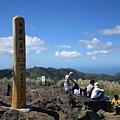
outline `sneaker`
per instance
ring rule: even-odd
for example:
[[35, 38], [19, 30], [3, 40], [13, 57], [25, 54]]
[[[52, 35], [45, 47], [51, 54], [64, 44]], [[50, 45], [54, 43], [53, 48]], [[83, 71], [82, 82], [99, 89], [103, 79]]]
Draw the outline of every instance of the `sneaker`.
[[99, 112], [104, 113], [105, 111], [101, 109], [97, 112]]

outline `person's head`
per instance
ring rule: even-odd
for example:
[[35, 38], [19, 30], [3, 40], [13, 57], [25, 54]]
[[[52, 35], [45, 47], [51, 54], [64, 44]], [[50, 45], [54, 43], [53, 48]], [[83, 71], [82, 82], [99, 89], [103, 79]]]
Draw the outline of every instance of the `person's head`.
[[116, 100], [118, 100], [118, 95], [116, 93], [114, 96], [115, 101]]
[[72, 76], [73, 74], [73, 72], [69, 72], [69, 76]]
[[94, 85], [95, 81], [96, 80], [90, 80], [90, 84]]
[[96, 87], [96, 88], [100, 86], [97, 82], [95, 84], [94, 82], [94, 87]]

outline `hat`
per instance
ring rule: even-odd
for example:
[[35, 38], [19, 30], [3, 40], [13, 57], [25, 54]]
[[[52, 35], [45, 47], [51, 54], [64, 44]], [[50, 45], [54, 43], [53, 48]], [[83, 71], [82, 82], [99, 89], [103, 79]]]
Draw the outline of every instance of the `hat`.
[[72, 75], [73, 73], [74, 72], [69, 72], [69, 75]]
[[94, 87], [99, 87], [100, 85], [96, 82], [95, 84], [94, 82]]

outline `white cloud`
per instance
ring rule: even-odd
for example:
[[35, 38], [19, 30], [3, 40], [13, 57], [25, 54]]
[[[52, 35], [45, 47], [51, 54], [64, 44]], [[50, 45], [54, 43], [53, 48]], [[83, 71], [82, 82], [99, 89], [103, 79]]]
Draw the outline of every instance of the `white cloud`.
[[89, 56], [93, 55], [93, 52], [87, 52], [86, 55], [90, 55]]
[[114, 28], [109, 29], [105, 29], [98, 31], [101, 33], [99, 34], [106, 35], [119, 34], [120, 34], [120, 25], [116, 25]]
[[107, 43], [105, 44], [101, 42], [101, 41], [96, 38], [95, 38], [91, 40], [80, 40], [78, 41], [80, 45], [82, 45], [86, 46], [87, 49], [91, 49], [100, 50], [106, 49], [105, 50], [107, 49], [108, 50], [116, 49], [115, 48], [112, 43], [112, 42], [107, 41]]
[[67, 45], [58, 45], [54, 47], [58, 48], [71, 48], [71, 46]]
[[108, 40], [107, 45], [108, 46], [113, 46], [112, 42], [109, 42]]
[[69, 52], [71, 51], [66, 51], [58, 52], [58, 50], [55, 54], [55, 56], [66, 57], [77, 57], [82, 56], [82, 53], [77, 52], [75, 51]]
[[0, 54], [7, 54], [12, 55], [13, 53], [13, 37], [9, 36], [11, 37], [4, 37], [0, 38]]
[[98, 52], [102, 55], [106, 55], [110, 52], [106, 50], [102, 50]]
[[[39, 38], [36, 37], [26, 36], [26, 53], [28, 53], [32, 51], [33, 51], [37, 54], [38, 54], [43, 50], [45, 50], [45, 46], [44, 48], [45, 42]], [[4, 37], [0, 38], [0, 54], [7, 54], [12, 55], [13, 53], [13, 37], [11, 36], [9, 37]]]
[[80, 40], [78, 41], [80, 45], [85, 46], [87, 51], [86, 54], [86, 55], [91, 56], [95, 56], [91, 58], [93, 59], [94, 61], [97, 56], [101, 57], [99, 56], [103, 57], [101, 56], [106, 56], [112, 52], [115, 51], [120, 51], [120, 46], [114, 46], [112, 42], [108, 41], [105, 43], [102, 42], [96, 38], [95, 38], [91, 40]]
[[93, 51], [85, 53], [90, 56], [94, 55], [100, 52], [98, 51]]
[[84, 45], [87, 46], [85, 47], [89, 49], [93, 48], [97, 48], [103, 45], [101, 44], [103, 43], [99, 42], [101, 41], [96, 38], [94, 38], [94, 39], [90, 41], [91, 40], [80, 40], [78, 41], [80, 45]]
[[86, 53], [86, 55], [93, 56], [94, 55], [101, 56], [105, 56], [110, 53], [110, 51], [104, 50], [94, 50], [96, 51], [91, 51]]
[[89, 44], [87, 46], [88, 49], [94, 48], [95, 47]]
[[35, 37], [26, 36], [26, 41], [27, 53], [29, 53], [31, 51], [35, 51], [36, 54], [39, 54], [41, 51], [47, 49], [44, 47], [45, 43], [45, 42], [39, 38]]
[[96, 57], [92, 56], [92, 60], [96, 60]]

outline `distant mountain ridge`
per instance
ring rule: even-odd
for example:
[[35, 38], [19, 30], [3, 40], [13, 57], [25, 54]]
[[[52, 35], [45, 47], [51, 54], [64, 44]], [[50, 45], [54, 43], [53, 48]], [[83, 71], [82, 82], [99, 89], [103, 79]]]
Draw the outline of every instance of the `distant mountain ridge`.
[[[71, 71], [75, 73], [74, 74], [73, 78], [77, 80], [81, 78], [81, 79], [85, 80], [86, 79], [104, 80], [104, 81], [106, 80], [111, 81], [115, 81], [120, 82], [120, 73], [116, 73], [118, 74], [111, 76], [113, 75], [103, 74], [96, 74], [88, 73], [80, 72], [74, 69], [70, 68], [62, 68], [58, 69], [49, 67], [50, 68], [36, 67], [36, 66], [32, 68], [28, 68], [26, 71], [26, 77], [33, 79], [36, 79], [37, 77], [46, 76], [44, 77], [49, 78], [55, 81], [58, 81], [64, 79], [65, 75]], [[13, 77], [13, 70], [11, 69], [3, 69], [5, 70], [0, 70], [0, 79], [5, 78], [3, 77], [9, 78]]]

